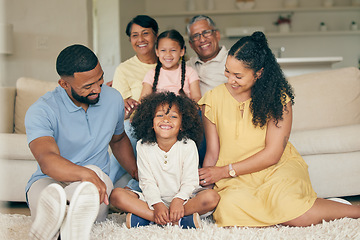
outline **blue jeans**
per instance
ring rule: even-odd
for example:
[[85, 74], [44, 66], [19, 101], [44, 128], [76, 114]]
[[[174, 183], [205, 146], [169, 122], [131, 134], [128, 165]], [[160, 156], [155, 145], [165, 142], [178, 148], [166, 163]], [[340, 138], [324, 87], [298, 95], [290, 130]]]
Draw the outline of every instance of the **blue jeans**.
[[[203, 137], [198, 147], [199, 161], [199, 168], [201, 168], [203, 164], [204, 159], [206, 151], [206, 145], [205, 132], [204, 132], [203, 133]], [[202, 117], [201, 110], [199, 110], [199, 114], [202, 122]], [[204, 131], [204, 128], [203, 130]]]

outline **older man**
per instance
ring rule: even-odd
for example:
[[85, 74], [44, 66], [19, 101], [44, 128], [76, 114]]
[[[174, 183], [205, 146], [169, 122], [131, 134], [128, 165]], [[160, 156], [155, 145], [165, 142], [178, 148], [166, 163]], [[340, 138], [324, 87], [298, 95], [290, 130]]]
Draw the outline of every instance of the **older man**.
[[26, 194], [31, 214], [34, 219], [30, 232], [30, 239], [57, 239], [59, 233], [62, 240], [71, 239], [89, 239], [92, 225], [95, 220], [101, 221], [106, 218], [108, 211], [108, 197], [114, 187], [109, 177], [110, 165], [108, 150], [109, 145], [118, 161], [133, 177], [137, 177], [137, 167], [130, 142], [124, 130], [124, 103], [120, 93], [114, 89], [104, 85], [103, 71], [97, 58], [91, 50], [81, 45], [73, 45], [62, 50], [57, 59], [56, 66], [57, 71], [60, 76], [59, 85], [54, 91], [47, 93], [31, 106], [26, 114], [25, 123], [29, 147], [38, 163], [38, 169], [31, 177], [26, 188]]
[[220, 33], [216, 28], [215, 24], [210, 17], [203, 15], [197, 15], [191, 19], [187, 26], [187, 30], [189, 38], [189, 43], [192, 49], [196, 52], [197, 56], [190, 58], [187, 64], [196, 70], [200, 79], [200, 88], [202, 96], [206, 92], [223, 83], [227, 82], [227, 79], [224, 74], [227, 51], [225, 46], [219, 47]]

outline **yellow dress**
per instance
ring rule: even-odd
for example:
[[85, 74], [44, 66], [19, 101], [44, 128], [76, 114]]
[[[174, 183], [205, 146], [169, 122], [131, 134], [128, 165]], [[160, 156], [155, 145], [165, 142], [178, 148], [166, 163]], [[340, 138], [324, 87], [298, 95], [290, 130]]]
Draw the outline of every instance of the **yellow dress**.
[[[282, 223], [293, 219], [303, 214], [312, 207], [317, 197], [311, 185], [308, 172], [308, 166], [292, 144], [288, 142], [280, 161], [275, 165], [261, 171], [232, 178], [223, 179], [217, 182], [214, 188], [220, 195], [221, 199], [213, 215], [218, 226], [268, 226]], [[223, 166], [244, 160], [265, 148], [265, 139], [267, 128], [254, 127], [249, 106], [251, 99], [244, 102], [239, 102], [233, 98], [224, 83], [205, 94], [198, 105], [205, 105], [205, 116], [216, 125], [220, 143], [219, 157], [216, 166]], [[242, 116], [240, 109], [244, 111]]]

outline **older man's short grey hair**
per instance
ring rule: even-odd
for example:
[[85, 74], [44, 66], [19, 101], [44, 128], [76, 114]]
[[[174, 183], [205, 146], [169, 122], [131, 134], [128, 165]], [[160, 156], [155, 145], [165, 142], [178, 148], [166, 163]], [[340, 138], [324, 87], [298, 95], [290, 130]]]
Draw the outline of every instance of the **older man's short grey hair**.
[[202, 20], [206, 20], [208, 22], [209, 26], [215, 30], [217, 30], [216, 27], [216, 26], [213, 20], [209, 17], [205, 15], [197, 15], [195, 16], [191, 19], [187, 25], [187, 34], [190, 35], [190, 29], [191, 25], [198, 21]]

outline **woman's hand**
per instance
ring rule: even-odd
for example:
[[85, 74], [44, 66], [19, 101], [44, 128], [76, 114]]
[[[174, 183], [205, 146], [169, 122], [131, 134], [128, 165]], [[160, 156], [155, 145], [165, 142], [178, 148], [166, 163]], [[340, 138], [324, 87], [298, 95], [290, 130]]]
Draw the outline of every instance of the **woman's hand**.
[[106, 83], [107, 86], [112, 87], [113, 81], [110, 81]]
[[168, 209], [163, 202], [161, 202], [153, 205], [154, 211], [154, 220], [156, 224], [165, 225], [170, 222], [169, 215], [169, 211]]
[[127, 98], [129, 99], [125, 99], [124, 102], [125, 112], [125, 116], [124, 118], [125, 120], [128, 119], [133, 112], [139, 104], [140, 103], [135, 100], [131, 98]]
[[228, 166], [219, 167], [213, 166], [209, 166], [211, 167], [204, 167], [198, 170], [199, 174], [199, 177], [200, 185], [204, 186], [208, 186], [215, 183], [224, 178], [230, 177], [228, 173]]
[[173, 224], [175, 223], [176, 225], [180, 218], [182, 218], [184, 215], [184, 208], [183, 203], [184, 205], [184, 200], [183, 200], [179, 198], [174, 198], [171, 203], [170, 206], [170, 220]]

